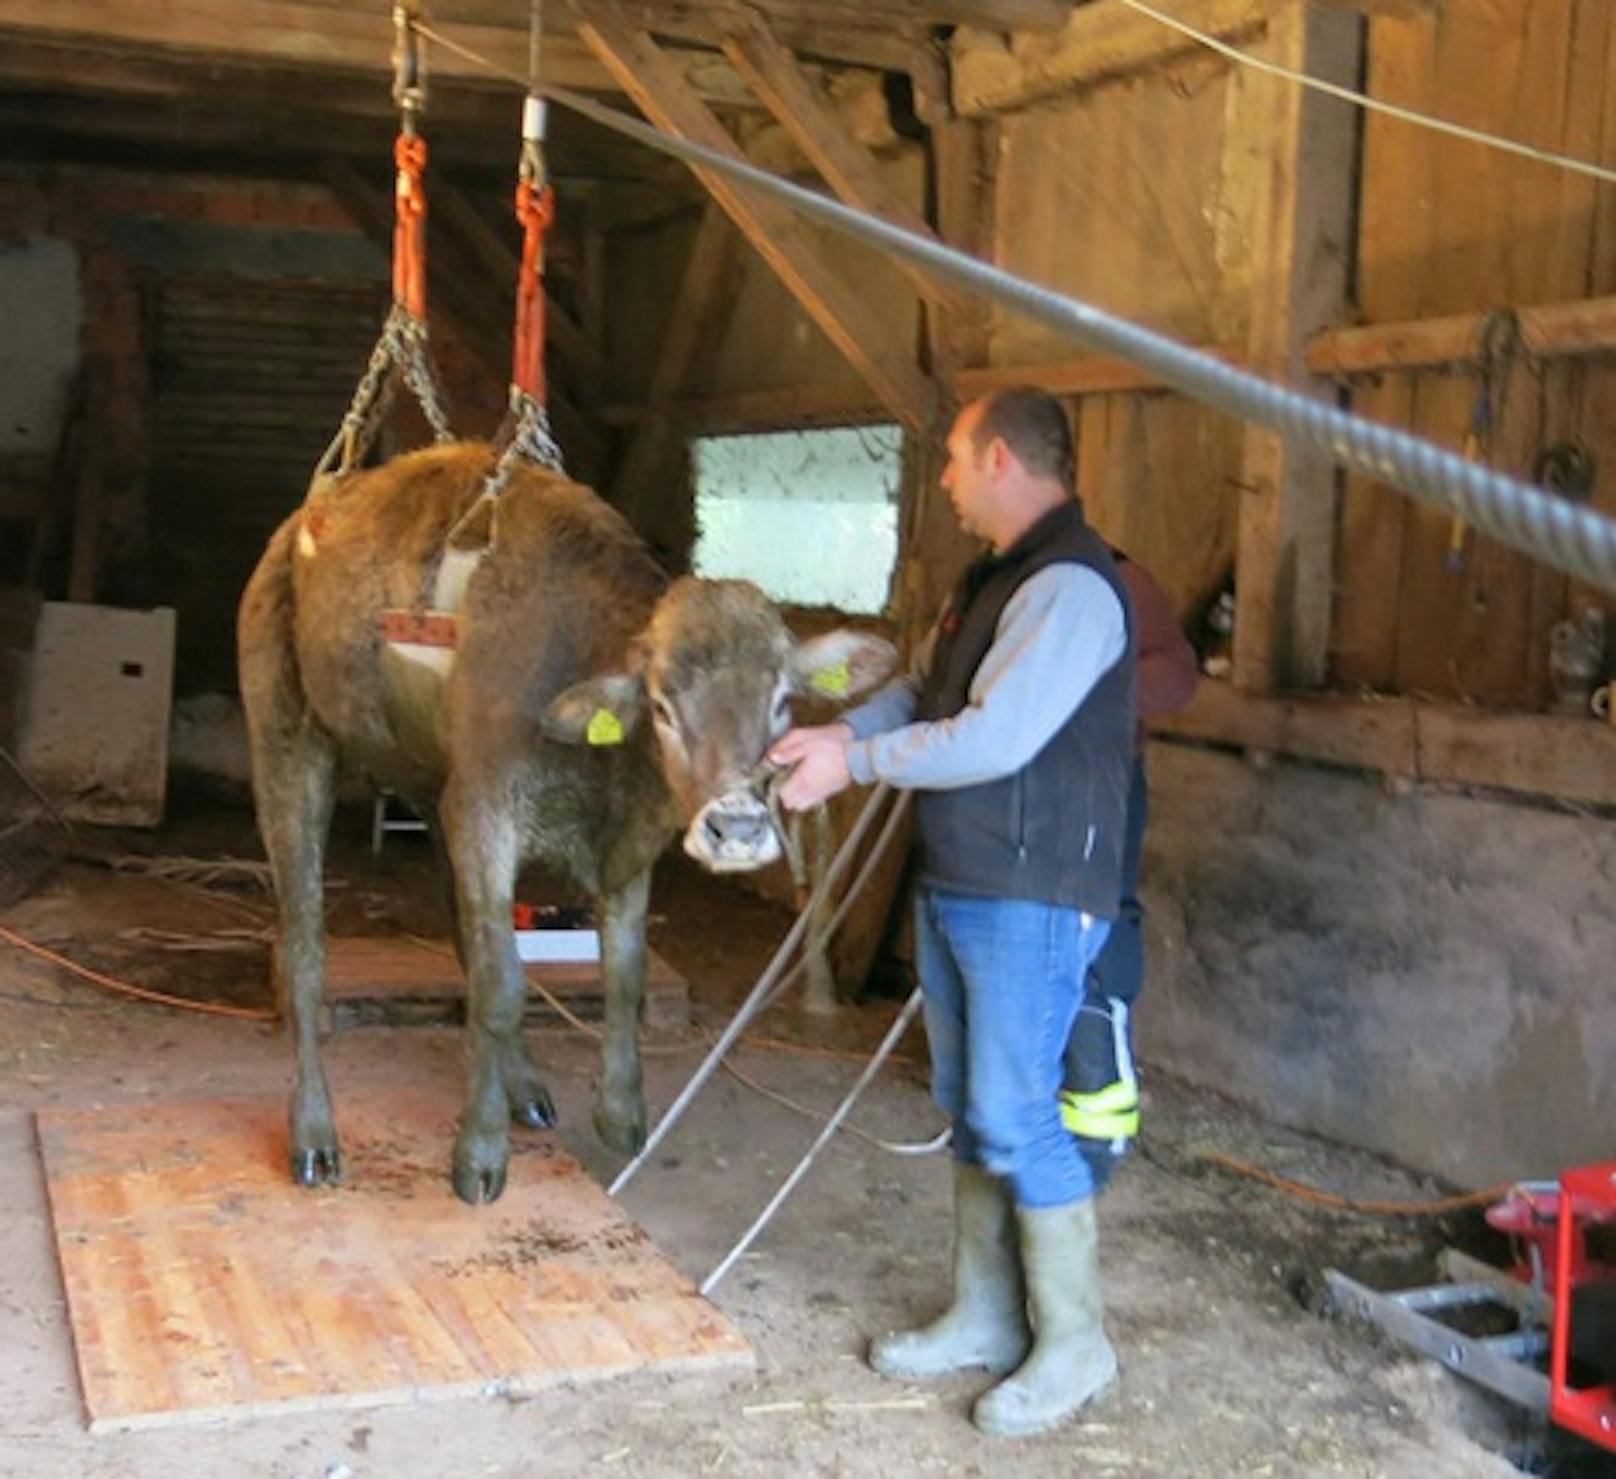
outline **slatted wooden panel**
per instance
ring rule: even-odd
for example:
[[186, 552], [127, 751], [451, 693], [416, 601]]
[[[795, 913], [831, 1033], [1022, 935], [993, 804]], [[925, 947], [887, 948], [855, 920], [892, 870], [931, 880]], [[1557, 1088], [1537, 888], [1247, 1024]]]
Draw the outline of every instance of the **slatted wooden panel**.
[[155, 464], [161, 473], [235, 490], [239, 496], [264, 494], [281, 499], [306, 476], [345, 411], [381, 325], [386, 291], [375, 283], [325, 283], [179, 277], [166, 279], [160, 289], [157, 331]]
[[234, 686], [233, 619], [239, 593], [271, 531], [302, 498], [312, 468], [340, 424], [384, 319], [387, 289], [379, 284], [170, 276], [159, 284], [156, 313], [152, 463], [149, 477], [153, 565], [164, 599], [180, 609], [177, 676], [181, 691]]
[[[1616, 288], [1616, 191], [1554, 169], [1371, 115], [1366, 125], [1360, 243], [1360, 300], [1368, 321], [1394, 321], [1574, 299]], [[1352, 479], [1343, 509], [1333, 667], [1348, 682], [1502, 706], [1536, 707], [1547, 697], [1547, 631], [1582, 595], [1523, 557], [1472, 537], [1463, 569], [1446, 569], [1449, 517], [1364, 480]], [[1548, 148], [1616, 163], [1616, 19], [1607, 0], [1493, 0], [1487, 5], [1444, 6], [1415, 19], [1371, 19], [1369, 90], [1377, 96]], [[1600, 454], [1597, 506], [1616, 510], [1616, 441], [1605, 415], [1616, 367], [1604, 360], [1580, 367], [1526, 368], [1514, 377], [1493, 460], [1509, 470], [1531, 476], [1542, 447], [1575, 435]], [[1425, 373], [1389, 377], [1356, 393], [1354, 408], [1456, 449], [1462, 442], [1476, 386], [1472, 376]]]
[[[1243, 344], [1247, 324], [1250, 193], [1256, 181], [1238, 133], [1242, 92], [1220, 63], [1197, 62], [1095, 90], [1078, 98], [1009, 115], [1001, 121], [995, 259], [1004, 268], [1190, 342]], [[1240, 445], [1237, 426], [1176, 396], [1094, 395], [1078, 403], [1079, 488], [1100, 531], [1146, 563], [1183, 607], [1201, 599], [1233, 557]], [[1010, 365], [1071, 358], [1083, 351], [1069, 340], [1002, 309], [993, 310], [991, 362]]]
[[103, 1109], [40, 1113], [38, 1127], [86, 1405], [92, 1430], [164, 1425], [297, 1409], [366, 1406], [543, 1387], [649, 1368], [670, 1371], [751, 1365], [746, 1343], [584, 1173], [547, 1138], [517, 1136], [507, 1192], [498, 1203], [475, 1209], [456, 1201], [446, 1181], [456, 1105], [406, 1093], [343, 1096], [338, 1106], [346, 1164], [342, 1186], [312, 1191], [294, 1187], [286, 1175], [285, 1101], [275, 1098], [142, 1105], [137, 1114], [109, 1115]]

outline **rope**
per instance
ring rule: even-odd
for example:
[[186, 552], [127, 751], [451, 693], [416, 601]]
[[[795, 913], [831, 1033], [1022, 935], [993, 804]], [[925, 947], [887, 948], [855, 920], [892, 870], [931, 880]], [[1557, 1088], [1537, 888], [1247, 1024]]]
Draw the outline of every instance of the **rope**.
[[694, 1074], [652, 1131], [640, 1152], [621, 1170], [608, 1189], [608, 1195], [617, 1196], [650, 1159], [739, 1036], [769, 998], [786, 961], [802, 939], [818, 901], [828, 895], [872, 823], [890, 788], [883, 783], [875, 788], [805, 909], [800, 913], [754, 987]]
[[807, 1152], [737, 1243], [701, 1284], [699, 1292], [707, 1297], [744, 1254], [804, 1176], [821, 1150], [830, 1140], [850, 1112], [855, 1102], [914, 1019], [921, 1005], [922, 992], [916, 987], [853, 1086], [824, 1125]]
[[1274, 75], [1365, 109], [1479, 145], [1551, 165], [1609, 183], [1616, 183], [1616, 170], [1588, 160], [1540, 148], [1493, 133], [1461, 125], [1424, 112], [1394, 104], [1248, 53], [1140, 0], [1121, 0], [1122, 4], [1191, 39], [1242, 66]]
[[41, 958], [103, 989], [122, 995], [179, 1009], [246, 1020], [272, 1022], [278, 1020], [278, 1014], [269, 1010], [245, 1008], [183, 998], [133, 985], [83, 966], [0, 925], [0, 939], [16, 948]]
[[[1455, 514], [1502, 543], [1603, 590], [1616, 593], [1616, 522], [1536, 487], [1466, 460], [1411, 434], [1348, 414], [1329, 404], [1269, 382], [1079, 300], [1069, 298], [795, 184], [730, 155], [666, 133], [563, 88], [545, 86], [545, 96], [596, 123], [662, 152], [741, 182], [842, 233], [927, 269], [939, 278], [1015, 310], [1095, 350], [1127, 360], [1170, 387], [1227, 414], [1304, 442], [1346, 467]], [[423, 25], [419, 31], [496, 76], [510, 76], [485, 58]]]

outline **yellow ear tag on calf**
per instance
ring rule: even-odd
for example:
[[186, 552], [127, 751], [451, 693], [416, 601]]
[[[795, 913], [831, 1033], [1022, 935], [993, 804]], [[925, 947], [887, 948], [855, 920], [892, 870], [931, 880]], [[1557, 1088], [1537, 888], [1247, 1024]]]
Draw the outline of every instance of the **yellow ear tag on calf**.
[[810, 685], [817, 691], [831, 697], [843, 697], [848, 693], [851, 683], [851, 674], [849, 664], [845, 659], [834, 664], [815, 671], [810, 678]]
[[592, 746], [609, 746], [623, 744], [624, 732], [622, 724], [618, 717], [608, 709], [599, 708], [592, 715], [587, 725], [586, 734], [587, 743]]

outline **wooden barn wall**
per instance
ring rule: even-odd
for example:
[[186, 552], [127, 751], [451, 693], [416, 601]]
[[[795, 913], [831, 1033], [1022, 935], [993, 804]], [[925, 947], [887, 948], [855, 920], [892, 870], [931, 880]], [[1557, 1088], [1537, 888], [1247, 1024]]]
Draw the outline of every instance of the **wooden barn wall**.
[[[1559, 302], [1616, 292], [1616, 191], [1562, 170], [1371, 115], [1364, 140], [1358, 277], [1360, 305], [1366, 322], [1391, 322]], [[1514, 708], [1540, 709], [1549, 695], [1546, 662], [1551, 625], [1595, 596], [1518, 555], [1470, 535], [1462, 569], [1446, 562], [1451, 523], [1447, 515], [1363, 480], [1352, 479], [1344, 500], [1332, 669], [1342, 683]], [[1376, 96], [1535, 145], [1593, 159], [1616, 160], [1616, 11], [1607, 0], [1492, 0], [1486, 5], [1451, 5], [1417, 19], [1376, 18], [1370, 23], [1368, 88]], [[1582, 442], [1598, 459], [1594, 506], [1616, 514], [1616, 367], [1608, 357], [1516, 365], [1489, 451], [1494, 464], [1531, 477], [1544, 448], [1569, 440]], [[1354, 408], [1450, 447], [1461, 446], [1478, 385], [1473, 371], [1387, 374], [1354, 394]]]
[[[1000, 121], [995, 258], [1005, 269], [1192, 343], [1242, 343], [1248, 315], [1250, 193], [1254, 177], [1239, 134], [1244, 88], [1221, 64], [1194, 63], [1135, 77], [1079, 96], [1009, 114]], [[1079, 489], [1096, 524], [1108, 538], [1148, 565], [1184, 610], [1204, 600], [1226, 573], [1235, 552], [1240, 427], [1181, 398], [1158, 393], [1088, 395], [1076, 402]], [[1003, 309], [993, 310], [989, 360], [996, 365], [1025, 365], [1078, 357], [1084, 348]]]

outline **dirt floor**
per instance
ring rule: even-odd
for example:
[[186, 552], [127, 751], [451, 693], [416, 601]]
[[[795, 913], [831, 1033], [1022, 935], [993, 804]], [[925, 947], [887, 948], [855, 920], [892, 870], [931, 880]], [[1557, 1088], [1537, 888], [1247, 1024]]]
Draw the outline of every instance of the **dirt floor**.
[[[49, 964], [0, 946], [0, 1284], [0, 1476], [295, 1476], [299, 1479], [504, 1474], [704, 1475], [986, 1473], [1118, 1476], [1509, 1476], [1532, 1440], [1509, 1411], [1430, 1365], [1389, 1350], [1363, 1329], [1316, 1314], [1320, 1273], [1330, 1264], [1389, 1287], [1430, 1280], [1439, 1244], [1476, 1238], [1473, 1221], [1375, 1220], [1323, 1212], [1207, 1166], [1202, 1152], [1216, 1149], [1355, 1197], [1427, 1199], [1439, 1190], [1373, 1159], [1265, 1125], [1232, 1105], [1149, 1076], [1145, 1150], [1125, 1166], [1100, 1206], [1110, 1328], [1124, 1367], [1121, 1384], [1065, 1432], [1013, 1446], [978, 1438], [965, 1417], [985, 1378], [921, 1388], [885, 1384], [861, 1363], [871, 1334], [930, 1313], [946, 1289], [948, 1175], [942, 1157], [902, 1158], [843, 1135], [715, 1297], [757, 1351], [755, 1375], [632, 1379], [518, 1399], [460, 1400], [109, 1435], [87, 1433], [31, 1113], [39, 1108], [101, 1106], [108, 1115], [139, 1115], [143, 1101], [284, 1090], [290, 1055], [279, 1028], [117, 999]], [[0, 914], [0, 922], [81, 962], [157, 990], [247, 1005], [267, 1003], [269, 902], [249, 870], [171, 870], [153, 860], [259, 857], [244, 810], [181, 798], [162, 833], [85, 833], [47, 884]], [[812, 1123], [720, 1075], [623, 1200], [665, 1253], [698, 1280], [726, 1252], [814, 1136]], [[789, 924], [775, 907], [669, 859], [653, 896], [653, 946], [689, 979], [699, 1024], [718, 1028]], [[867, 1002], [828, 1025], [781, 1007], [736, 1062], [756, 1082], [822, 1113], [837, 1101], [895, 1011], [893, 1002]], [[423, 931], [438, 918], [423, 844], [393, 838], [378, 861], [366, 849], [366, 815], [341, 814], [330, 867], [334, 933]], [[325, 1058], [337, 1094], [407, 1080], [454, 1107], [462, 1088], [460, 1035], [453, 1029], [358, 1027], [335, 1035]], [[618, 1165], [589, 1130], [594, 1044], [575, 1030], [532, 1034], [562, 1114], [559, 1142], [604, 1181]], [[853, 1118], [885, 1137], [919, 1142], [940, 1127], [923, 1085], [918, 1032], [866, 1095]], [[664, 1033], [646, 1060], [653, 1112], [673, 1098], [700, 1056]], [[112, 865], [142, 855], [144, 872]]]

